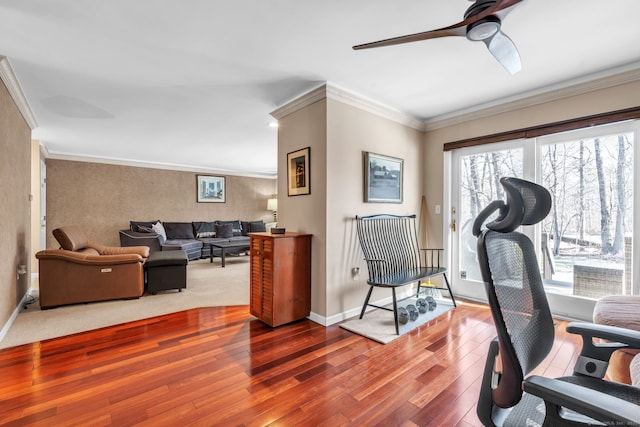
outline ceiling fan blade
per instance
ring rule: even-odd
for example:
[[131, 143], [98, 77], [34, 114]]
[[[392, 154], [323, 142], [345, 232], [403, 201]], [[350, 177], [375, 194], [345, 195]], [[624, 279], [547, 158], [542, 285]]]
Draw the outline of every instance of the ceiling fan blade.
[[466, 26], [463, 22], [447, 27], [439, 29], [403, 36], [396, 37], [373, 42], [353, 46], [353, 50], [358, 50], [379, 47], [388, 46], [407, 43], [442, 37], [453, 36], [465, 36], [466, 30]]
[[460, 22], [450, 26], [434, 30], [386, 39], [378, 41], [353, 46], [353, 50], [358, 50], [379, 47], [395, 45], [442, 37], [453, 36], [466, 36], [466, 27], [479, 20], [485, 18], [490, 15], [496, 15], [501, 19], [509, 13], [513, 7], [525, 0], [497, 0], [493, 5], [483, 10], [479, 13], [469, 16]]
[[504, 1], [499, 1], [492, 7], [482, 12], [482, 13], [477, 16], [481, 18], [481, 15], [485, 14], [485, 16], [492, 15], [498, 17], [501, 21], [520, 3], [525, 0], [506, 0]]
[[507, 71], [511, 74], [515, 74], [521, 70], [521, 61], [519, 53], [514, 43], [510, 38], [500, 31], [499, 31], [492, 37], [484, 41], [490, 52]]
[[490, 12], [487, 14], [495, 14], [505, 9], [508, 9], [525, 0], [497, 0], [495, 4], [491, 7], [486, 10], [486, 11]]

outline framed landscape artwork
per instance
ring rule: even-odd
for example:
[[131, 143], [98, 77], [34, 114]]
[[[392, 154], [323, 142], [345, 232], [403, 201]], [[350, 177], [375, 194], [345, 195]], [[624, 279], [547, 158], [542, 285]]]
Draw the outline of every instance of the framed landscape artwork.
[[306, 195], [310, 193], [310, 147], [304, 148], [287, 154], [288, 196]]
[[196, 175], [197, 183], [197, 203], [226, 203], [226, 190], [225, 177], [201, 175]]
[[371, 203], [402, 203], [403, 199], [403, 159], [396, 158], [368, 152], [364, 152], [364, 202]]

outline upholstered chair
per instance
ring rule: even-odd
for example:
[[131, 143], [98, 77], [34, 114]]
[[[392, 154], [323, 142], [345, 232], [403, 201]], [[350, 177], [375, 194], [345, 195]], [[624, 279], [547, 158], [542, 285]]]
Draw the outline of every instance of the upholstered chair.
[[60, 245], [60, 249], [46, 249], [35, 254], [39, 262], [39, 273], [40, 307], [44, 309], [64, 305], [118, 299], [140, 298], [144, 291], [144, 271], [143, 266], [149, 254], [149, 248], [145, 246], [123, 247], [111, 247], [91, 242], [79, 227], [71, 225], [59, 228], [53, 231], [54, 236]]
[[[640, 331], [640, 296], [636, 295], [613, 295], [600, 298], [594, 307], [593, 319], [594, 323], [605, 325], [614, 326]], [[607, 371], [607, 377], [611, 380], [627, 384], [632, 384], [633, 380], [630, 371], [630, 365], [635, 356], [639, 354], [640, 350], [629, 348], [617, 350], [611, 357]]]

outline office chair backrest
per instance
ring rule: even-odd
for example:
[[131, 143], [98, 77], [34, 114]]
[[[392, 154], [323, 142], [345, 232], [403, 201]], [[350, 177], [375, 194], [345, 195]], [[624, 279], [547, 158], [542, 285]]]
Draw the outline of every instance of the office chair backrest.
[[[502, 201], [494, 201], [485, 208], [474, 222], [473, 231], [478, 238], [478, 259], [493, 318], [497, 329], [502, 371], [492, 392], [494, 404], [504, 408], [512, 407], [520, 401], [522, 394], [522, 379], [548, 355], [554, 341], [554, 327], [543, 286], [534, 246], [527, 236], [514, 230], [521, 225], [532, 225], [542, 220], [550, 212], [551, 198], [547, 190], [536, 184], [516, 178], [501, 178], [501, 182], [507, 195], [506, 203]], [[498, 210], [498, 217], [484, 226], [484, 222]]]

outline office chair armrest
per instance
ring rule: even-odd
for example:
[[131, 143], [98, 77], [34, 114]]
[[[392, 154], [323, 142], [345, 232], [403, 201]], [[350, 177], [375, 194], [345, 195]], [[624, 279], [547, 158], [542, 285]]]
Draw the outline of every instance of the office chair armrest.
[[640, 349], [640, 332], [625, 328], [615, 326], [596, 324], [592, 323], [572, 322], [568, 324], [566, 329], [568, 333], [578, 334], [592, 338], [599, 338], [614, 342], [623, 343], [627, 345], [631, 348], [635, 348]]
[[[614, 351], [625, 348], [633, 348], [640, 349], [640, 332], [628, 329], [613, 326], [578, 322], [572, 322], [566, 327], [567, 332], [582, 335], [583, 343], [582, 349], [574, 370], [575, 373], [601, 378], [604, 377], [611, 356]], [[593, 338], [605, 340], [608, 342], [596, 342]]]
[[601, 392], [563, 381], [534, 375], [525, 379], [523, 383], [524, 391], [543, 399], [547, 408], [547, 414], [557, 414], [560, 407], [565, 407], [578, 413], [601, 421], [608, 425], [624, 425], [629, 424], [640, 425], [640, 406]]

